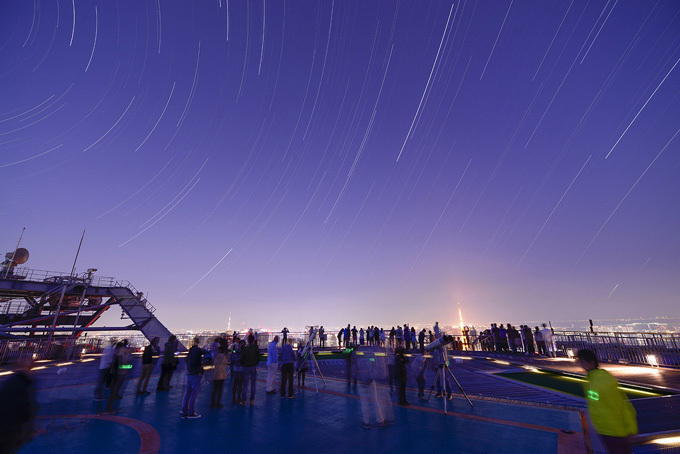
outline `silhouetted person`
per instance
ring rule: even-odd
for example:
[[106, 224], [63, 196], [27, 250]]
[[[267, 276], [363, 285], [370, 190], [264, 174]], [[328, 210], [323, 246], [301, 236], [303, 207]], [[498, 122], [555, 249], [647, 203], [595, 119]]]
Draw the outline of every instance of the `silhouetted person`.
[[157, 387], [157, 391], [169, 391], [171, 378], [178, 362], [177, 358], [175, 357], [175, 353], [177, 346], [177, 339], [175, 335], [171, 335], [166, 343], [161, 362], [161, 375], [158, 381]]
[[155, 365], [153, 360], [153, 356], [159, 354], [160, 350], [158, 346], [159, 338], [155, 336], [152, 340], [150, 344], [145, 347], [142, 357], [142, 371], [137, 384], [137, 395], [148, 395], [147, 386]]
[[195, 402], [197, 398], [201, 380], [203, 373], [202, 360], [205, 352], [198, 346], [200, 341], [198, 337], [194, 337], [191, 347], [186, 357], [187, 369], [185, 391], [182, 402], [181, 417], [193, 419], [202, 417], [195, 412]]
[[534, 337], [530, 327], [526, 325], [525, 325], [523, 329], [523, 331], [525, 339], [525, 344], [526, 353], [524, 354], [531, 355], [535, 354]]
[[403, 406], [408, 406], [409, 404], [406, 400], [407, 365], [409, 361], [405, 356], [405, 349], [401, 347], [396, 350], [395, 359], [395, 372], [398, 388], [398, 405]]
[[233, 367], [232, 404], [239, 403], [244, 403], [241, 399], [243, 383], [243, 367], [241, 363], [241, 357], [242, 351], [245, 347], [245, 341], [243, 340], [232, 343], [231, 363]]
[[286, 385], [288, 385], [288, 398], [296, 398], [293, 389], [293, 380], [294, 368], [295, 354], [293, 351], [292, 347], [287, 341], [283, 341], [280, 354], [281, 372], [281, 378], [280, 395], [283, 399], [286, 395]]
[[254, 406], [255, 389], [256, 391], [257, 365], [259, 364], [261, 356], [260, 352], [253, 334], [248, 334], [248, 345], [243, 350], [241, 356], [241, 363], [243, 366], [243, 385], [241, 397], [241, 402], [245, 404], [248, 386], [250, 383], [250, 404]]
[[301, 344], [298, 347], [297, 356], [298, 358], [296, 366], [297, 374], [297, 378], [298, 388], [304, 388], [305, 384], [305, 379], [308, 368], [308, 363], [306, 357], [303, 356], [302, 353], [303, 348]]
[[33, 365], [33, 361], [30, 356], [21, 359], [19, 363], [19, 369], [0, 382], [0, 454], [17, 452], [21, 446], [32, 439], [34, 418], [37, 412], [37, 405], [35, 401], [33, 381], [30, 372]]
[[267, 369], [266, 392], [268, 394], [272, 394], [276, 392], [276, 390], [274, 387], [274, 381], [277, 369], [278, 369], [278, 354], [277, 345], [279, 340], [279, 336], [275, 336], [272, 341], [268, 344], [267, 363]]

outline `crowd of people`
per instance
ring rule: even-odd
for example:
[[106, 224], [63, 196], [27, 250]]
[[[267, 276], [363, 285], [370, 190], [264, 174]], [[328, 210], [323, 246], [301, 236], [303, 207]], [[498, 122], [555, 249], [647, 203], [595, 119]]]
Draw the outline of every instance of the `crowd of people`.
[[[553, 340], [553, 330], [543, 323], [541, 329], [536, 325], [533, 330], [527, 325], [515, 326], [509, 323], [500, 325], [493, 323], [488, 328], [478, 332], [474, 326], [463, 326], [460, 336], [454, 336], [452, 342], [451, 349], [461, 351], [475, 351], [517, 353], [528, 355], [556, 356], [556, 349]], [[396, 348], [401, 346], [408, 352], [416, 350], [423, 352], [425, 346], [440, 336], [441, 330], [437, 322], [431, 330], [423, 328], [418, 330], [408, 324], [402, 325], [388, 329], [371, 325], [366, 328], [353, 326], [349, 324], [338, 331], [336, 335], [337, 345], [341, 348], [346, 348], [360, 346], [371, 346]], [[327, 343], [327, 335], [322, 325], [318, 331], [318, 336], [312, 340], [313, 344], [324, 348]], [[288, 337], [289, 330], [285, 327], [282, 332], [284, 340]]]
[[474, 328], [463, 327], [463, 345], [468, 344], [470, 350], [478, 350], [491, 352], [522, 353], [529, 355], [555, 356], [556, 349], [553, 340], [553, 330], [543, 323], [541, 329], [536, 325], [533, 330], [527, 325], [514, 326], [509, 323], [505, 325], [494, 323], [478, 334]]
[[[477, 335], [473, 328], [464, 328], [460, 337], [445, 336], [436, 322], [431, 330], [417, 330], [406, 325], [387, 330], [371, 326], [365, 329], [347, 326], [338, 333], [342, 352], [347, 362], [347, 385], [356, 387], [361, 401], [363, 427], [383, 427], [393, 420], [392, 400], [388, 393], [395, 394], [398, 406], [408, 406], [406, 386], [408, 376], [415, 377], [419, 400], [428, 401], [436, 387], [436, 398], [454, 398], [449, 370], [448, 349], [480, 349], [487, 351], [550, 355], [554, 353], [551, 329], [543, 324], [544, 328], [494, 324]], [[199, 338], [192, 339], [186, 358], [186, 372], [180, 417], [190, 419], [200, 418], [195, 406], [202, 382], [210, 383], [212, 392], [209, 406], [221, 409], [225, 383], [231, 375], [232, 405], [254, 405], [258, 370], [262, 358], [256, 332], [249, 332], [242, 338], [237, 332], [230, 336], [223, 335], [202, 346]], [[593, 351], [582, 349], [577, 352], [577, 361], [586, 372], [585, 394], [593, 424], [609, 452], [631, 452], [629, 438], [638, 432], [635, 411], [613, 376], [599, 367], [597, 355]], [[297, 389], [304, 389], [306, 372], [313, 357], [313, 344], [323, 345], [326, 339], [323, 329], [311, 327], [305, 339], [290, 339], [287, 327], [267, 345], [266, 394], [280, 394], [281, 399], [296, 397], [294, 380], [297, 375]], [[32, 359], [26, 357], [17, 370], [0, 384], [0, 407], [6, 409], [0, 440], [12, 450], [31, 439], [36, 406], [31, 388]], [[113, 414], [116, 400], [121, 399], [125, 381], [133, 367], [132, 354], [134, 349], [124, 340], [113, 340], [102, 352], [94, 395], [95, 400], [106, 401], [106, 411]], [[172, 387], [172, 377], [179, 364], [177, 337], [172, 335], [161, 350], [158, 338], [154, 338], [143, 350], [140, 375], [136, 382], [136, 394], [142, 397], [151, 394], [147, 389], [157, 358], [160, 358], [161, 372], [156, 387], [156, 392], [168, 392]], [[280, 375], [279, 389], [275, 389], [276, 375]], [[430, 396], [426, 397], [426, 384], [430, 383]], [[110, 390], [105, 398], [105, 388]]]
[[[257, 332], [251, 330], [243, 339], [236, 331], [232, 336], [216, 337], [208, 347], [200, 348], [198, 337], [193, 341], [187, 357], [187, 384], [182, 409], [183, 418], [199, 418], [194, 406], [202, 376], [207, 368], [211, 373], [212, 393], [211, 406], [221, 408], [224, 383], [228, 376], [232, 377], [231, 404], [254, 403], [258, 365], [261, 359]], [[394, 389], [393, 383], [405, 382], [406, 373], [399, 361], [408, 361], [403, 354], [418, 351], [423, 355], [426, 347], [443, 334], [437, 321], [430, 330], [423, 328], [418, 331], [408, 323], [387, 329], [373, 325], [358, 328], [349, 324], [337, 332], [338, 347], [346, 349], [373, 347], [387, 349], [390, 360], [388, 366], [389, 388]], [[461, 336], [452, 337], [448, 348], [461, 351], [466, 350], [547, 355], [555, 355], [555, 347], [552, 341], [553, 331], [544, 324], [542, 329], [531, 329], [528, 325], [494, 324], [479, 333], [473, 327], [463, 327]], [[281, 396], [285, 397], [284, 387], [288, 385], [287, 396], [293, 399], [293, 370], [298, 378], [298, 386], [304, 387], [309, 354], [302, 355], [301, 351], [305, 343], [324, 348], [328, 342], [324, 326], [318, 328], [310, 327], [305, 339], [298, 339], [298, 352], [293, 350], [290, 332], [286, 327], [269, 344], [267, 350], [267, 377], [266, 394], [276, 393], [273, 385], [277, 372], [281, 368]], [[127, 376], [132, 367], [132, 349], [125, 340], [113, 342], [103, 350], [94, 395], [97, 400], [107, 400], [106, 411], [112, 412]], [[161, 350], [158, 338], [153, 339], [143, 350], [141, 373], [136, 385], [136, 395], [149, 396], [148, 384], [155, 366], [155, 358], [160, 357], [161, 373], [156, 386], [157, 393], [170, 391], [172, 377], [179, 364], [177, 337], [172, 335]], [[414, 371], [419, 388], [419, 397], [423, 397], [425, 370], [435, 370], [444, 359], [435, 357], [419, 358]], [[437, 385], [437, 397], [450, 396], [450, 387], [443, 381]], [[105, 399], [104, 388], [111, 389]]]
[[[181, 417], [190, 419], [202, 417], [194, 409], [201, 381], [209, 381], [212, 385], [211, 408], [223, 408], [222, 399], [226, 378], [232, 376], [231, 403], [245, 405], [249, 401], [253, 406], [256, 392], [257, 368], [262, 356], [258, 346], [256, 333], [250, 332], [243, 339], [236, 333], [229, 339], [225, 336], [216, 337], [209, 345], [201, 347], [199, 337], [192, 339], [186, 358], [186, 377], [185, 392], [182, 402]], [[132, 349], [126, 340], [119, 341], [112, 339], [110, 345], [104, 348], [101, 355], [97, 380], [94, 391], [94, 400], [106, 402], [106, 413], [114, 413], [115, 401], [121, 399], [122, 387], [132, 366]], [[280, 363], [281, 367], [281, 396], [285, 398], [286, 385], [288, 398], [295, 398], [293, 370], [297, 375], [298, 388], [304, 388], [308, 362], [308, 354], [302, 354], [302, 345], [295, 351], [285, 335], [278, 350], [279, 336], [275, 336], [268, 349], [267, 362], [267, 382], [266, 393], [274, 393], [273, 384]], [[172, 335], [161, 350], [158, 344], [158, 338], [153, 339], [144, 349], [142, 355], [141, 373], [136, 385], [136, 396], [146, 396], [150, 394], [147, 388], [155, 363], [155, 358], [160, 357], [161, 372], [156, 387], [156, 392], [168, 392], [172, 387], [172, 377], [179, 365], [178, 351], [179, 343], [177, 337]], [[105, 389], [109, 389], [108, 397], [105, 397]]]
[[[338, 344], [347, 361], [347, 385], [356, 387], [361, 400], [364, 427], [380, 427], [388, 424], [392, 417], [391, 394], [396, 395], [398, 406], [408, 406], [406, 387], [408, 376], [414, 377], [418, 388], [417, 399], [427, 402], [436, 388], [435, 398], [453, 399], [453, 389], [448, 368], [448, 350], [475, 350], [533, 355], [554, 355], [555, 349], [552, 340], [552, 330], [543, 323], [543, 329], [493, 323], [489, 328], [477, 333], [474, 327], [464, 327], [461, 336], [445, 336], [436, 322], [431, 330], [414, 328], [406, 324], [388, 330], [374, 326], [356, 328], [349, 324], [337, 333]], [[252, 331], [242, 337], [237, 333], [217, 337], [201, 347], [199, 338], [192, 339], [186, 358], [186, 375], [180, 417], [190, 419], [201, 418], [195, 407], [202, 381], [210, 383], [212, 388], [210, 403], [211, 408], [221, 408], [225, 382], [231, 377], [231, 405], [255, 405], [258, 370], [263, 354], [258, 346], [257, 333]], [[291, 399], [296, 397], [294, 380], [297, 375], [297, 389], [304, 388], [306, 374], [314, 346], [326, 346], [327, 336], [323, 326], [311, 327], [304, 337], [289, 338], [290, 332], [286, 327], [268, 343], [267, 348], [265, 393]], [[125, 340], [112, 342], [102, 352], [97, 383], [94, 390], [95, 400], [104, 400], [104, 388], [110, 389], [106, 405], [106, 412], [114, 412], [115, 401], [121, 398], [122, 386], [132, 367], [132, 349]], [[144, 349], [140, 376], [136, 384], [136, 393], [140, 396], [148, 395], [147, 387], [155, 365], [155, 358], [160, 358], [161, 372], [156, 388], [156, 392], [168, 392], [172, 387], [172, 377], [179, 364], [177, 339], [173, 334], [161, 350], [155, 337]], [[615, 396], [617, 406], [627, 411], [626, 425], [608, 432], [608, 425], [602, 429], [608, 443], [615, 444], [634, 432], [635, 416], [626, 402]], [[581, 364], [587, 372], [593, 386], [605, 383], [608, 390], [616, 381], [599, 369], [592, 352], [579, 353]], [[595, 401], [588, 404], [601, 413], [602, 404]], [[426, 387], [429, 379], [430, 395], [426, 397]], [[274, 386], [279, 375], [279, 390]], [[297, 350], [292, 347], [297, 342]]]

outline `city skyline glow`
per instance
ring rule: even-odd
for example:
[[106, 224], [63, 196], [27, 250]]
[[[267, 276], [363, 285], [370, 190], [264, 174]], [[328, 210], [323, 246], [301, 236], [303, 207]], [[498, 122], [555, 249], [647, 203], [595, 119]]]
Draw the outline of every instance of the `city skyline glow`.
[[91, 2], [59, 0], [50, 3], [9, 0], [0, 5], [0, 100], [0, 177], [4, 183], [0, 212], [3, 253], [12, 250], [24, 226], [22, 245], [32, 252], [26, 267], [69, 272], [82, 232], [87, 229], [77, 269], [98, 268], [98, 274], [129, 280], [156, 306], [159, 319], [171, 329], [225, 327], [230, 313], [233, 323], [262, 326], [350, 323], [359, 326], [435, 322], [457, 325], [459, 303], [466, 321], [571, 320], [677, 315], [680, 291], [680, 49], [680, 4], [675, 2], [435, 1], [429, 3], [291, 2]]

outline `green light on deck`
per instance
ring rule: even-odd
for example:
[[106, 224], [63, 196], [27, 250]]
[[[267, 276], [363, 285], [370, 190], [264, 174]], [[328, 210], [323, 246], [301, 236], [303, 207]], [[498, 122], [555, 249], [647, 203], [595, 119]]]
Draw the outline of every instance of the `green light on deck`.
[[587, 397], [592, 400], [597, 401], [599, 401], [599, 393], [598, 393], [594, 391], [590, 390], [588, 391], [587, 392]]
[[121, 365], [120, 364], [119, 369], [131, 369], [132, 367], [131, 363], [126, 365]]
[[375, 358], [370, 358], [369, 361], [374, 362], [375, 360]]

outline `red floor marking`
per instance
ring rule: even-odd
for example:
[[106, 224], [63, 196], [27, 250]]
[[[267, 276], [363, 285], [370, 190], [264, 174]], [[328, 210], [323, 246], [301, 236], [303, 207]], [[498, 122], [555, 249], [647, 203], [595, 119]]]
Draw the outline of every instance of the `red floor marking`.
[[144, 422], [135, 419], [113, 415], [94, 415], [82, 414], [80, 415], [59, 415], [39, 416], [38, 419], [82, 419], [105, 420], [122, 424], [127, 426], [136, 431], [139, 436], [141, 441], [141, 445], [138, 454], [157, 454], [160, 448], [160, 436], [154, 427]]
[[589, 430], [589, 428], [585, 412], [582, 409], [579, 413], [580, 420], [582, 428], [582, 432], [584, 433], [584, 437], [586, 445], [585, 448], [585, 452], [589, 453], [589, 454], [593, 452], [591, 440]]

